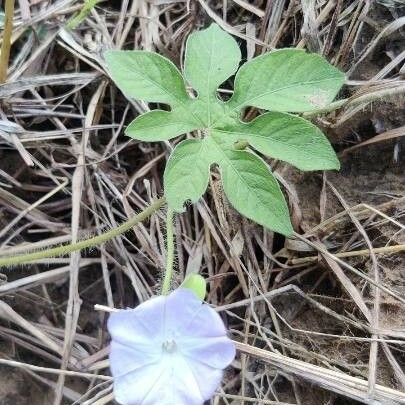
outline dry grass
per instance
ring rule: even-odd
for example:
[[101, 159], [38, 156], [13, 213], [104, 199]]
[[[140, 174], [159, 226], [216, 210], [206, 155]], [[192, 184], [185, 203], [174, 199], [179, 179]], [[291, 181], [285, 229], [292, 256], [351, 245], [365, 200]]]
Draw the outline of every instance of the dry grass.
[[[355, 186], [356, 170], [344, 175], [301, 177], [281, 162], [271, 162], [289, 200], [297, 238], [286, 240], [239, 217], [224, 199], [217, 174], [212, 172], [209, 194], [176, 219], [177, 283], [186, 272], [199, 271], [209, 280], [210, 290], [207, 300], [221, 312], [238, 344], [239, 355], [226, 374], [224, 384], [212, 404], [350, 404], [358, 403], [388, 404], [405, 403], [404, 345], [405, 339], [404, 226], [403, 222], [405, 185], [394, 181], [395, 167], [404, 168], [400, 153], [404, 135], [405, 51], [405, 9], [401, 1], [331, 0], [273, 0], [198, 0], [100, 1], [74, 31], [64, 27], [83, 4], [72, 0], [19, 0], [16, 11], [7, 83], [0, 85], [0, 133], [1, 137], [0, 186], [1, 255], [54, 246], [117, 226], [162, 193], [162, 169], [173, 144], [143, 144], [123, 137], [123, 128], [133, 117], [149, 108], [145, 103], [125, 99], [109, 80], [103, 60], [103, 51], [110, 48], [145, 49], [159, 52], [180, 64], [187, 34], [214, 21], [238, 38], [246, 59], [274, 48], [295, 46], [323, 54], [347, 73], [348, 81], [340, 102], [315, 119], [341, 151], [344, 172], [368, 154], [355, 154], [374, 145], [385, 148], [381, 160], [391, 153], [394, 164], [385, 168], [387, 188], [378, 191], [379, 201], [366, 199], [376, 190], [366, 184], [360, 198]], [[143, 302], [158, 290], [164, 263], [164, 216], [162, 211], [129, 233], [93, 250], [40, 261], [18, 268], [0, 270], [0, 386], [4, 385], [11, 366], [25, 382], [15, 393], [0, 388], [0, 402], [43, 404], [112, 404], [111, 383], [108, 373], [108, 341], [105, 312], [93, 309], [96, 303], [115, 309]], [[375, 162], [364, 161], [371, 171]]]

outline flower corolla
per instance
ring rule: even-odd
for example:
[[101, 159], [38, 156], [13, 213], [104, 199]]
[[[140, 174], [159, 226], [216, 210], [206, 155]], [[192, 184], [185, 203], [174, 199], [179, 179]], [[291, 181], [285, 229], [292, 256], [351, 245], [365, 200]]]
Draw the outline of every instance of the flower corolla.
[[108, 327], [111, 337], [110, 366], [114, 380], [114, 394], [116, 401], [123, 405], [201, 405], [213, 395], [222, 380], [223, 370], [231, 363], [235, 356], [235, 345], [227, 336], [224, 324], [217, 312], [208, 305], [203, 303], [190, 289], [180, 288], [168, 295], [155, 297], [143, 303], [134, 309], [122, 310], [111, 314], [108, 323]]

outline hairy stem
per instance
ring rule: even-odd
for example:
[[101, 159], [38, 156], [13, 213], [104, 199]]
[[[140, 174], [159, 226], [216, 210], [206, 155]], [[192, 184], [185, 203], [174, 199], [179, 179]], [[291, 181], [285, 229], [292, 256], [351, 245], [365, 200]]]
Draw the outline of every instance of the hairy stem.
[[166, 229], [167, 244], [166, 261], [166, 268], [162, 288], [162, 295], [167, 295], [170, 290], [173, 272], [174, 258], [174, 213], [172, 209], [168, 208], [167, 210]]
[[0, 84], [4, 83], [7, 78], [7, 73], [9, 61], [10, 52], [11, 44], [11, 39], [13, 27], [14, 7], [14, 0], [5, 0], [5, 21], [2, 42], [0, 60]]
[[0, 258], [0, 267], [10, 266], [27, 263], [35, 260], [66, 255], [72, 252], [96, 246], [101, 244], [113, 238], [130, 230], [132, 227], [145, 220], [162, 207], [165, 202], [165, 198], [160, 198], [144, 210], [119, 226], [97, 236], [82, 240], [76, 243], [64, 245], [45, 250], [13, 256]]
[[343, 99], [333, 102], [327, 106], [325, 108], [307, 112], [302, 115], [307, 118], [336, 110], [342, 107], [353, 107], [359, 105], [363, 103], [368, 103], [380, 100], [386, 97], [390, 97], [403, 94], [405, 93], [405, 85], [398, 85], [398, 86], [375, 90], [365, 94], [356, 97]]

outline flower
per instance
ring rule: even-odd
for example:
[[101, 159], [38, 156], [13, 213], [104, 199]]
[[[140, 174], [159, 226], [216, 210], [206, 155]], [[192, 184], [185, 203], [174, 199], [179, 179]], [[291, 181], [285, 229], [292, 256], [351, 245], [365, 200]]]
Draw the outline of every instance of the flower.
[[134, 309], [122, 310], [111, 314], [108, 323], [108, 328], [112, 338], [110, 356], [110, 366], [114, 380], [114, 394], [117, 401], [123, 405], [201, 405], [212, 396], [219, 385], [223, 375], [223, 369], [231, 363], [235, 356], [235, 345], [226, 335], [226, 329], [220, 317], [210, 306], [203, 304], [191, 290], [180, 288], [168, 295], [155, 297], [143, 303]]

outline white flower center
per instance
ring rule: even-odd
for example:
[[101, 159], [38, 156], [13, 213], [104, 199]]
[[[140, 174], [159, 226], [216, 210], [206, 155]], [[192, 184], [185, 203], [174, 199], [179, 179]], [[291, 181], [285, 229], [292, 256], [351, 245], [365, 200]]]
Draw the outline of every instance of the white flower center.
[[162, 343], [162, 350], [166, 353], [172, 354], [173, 353], [177, 351], [177, 346], [176, 342], [172, 339], [170, 340], [166, 340], [166, 341]]

